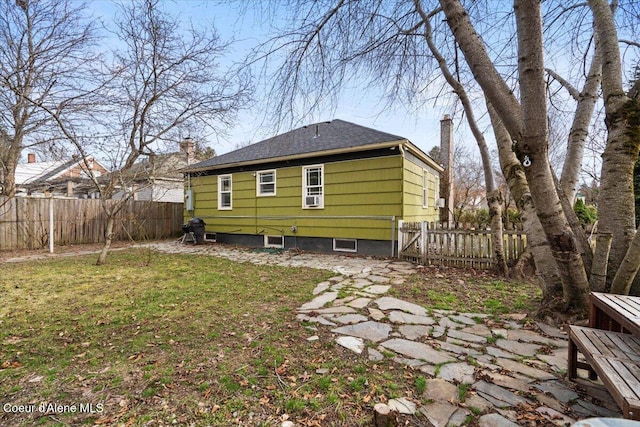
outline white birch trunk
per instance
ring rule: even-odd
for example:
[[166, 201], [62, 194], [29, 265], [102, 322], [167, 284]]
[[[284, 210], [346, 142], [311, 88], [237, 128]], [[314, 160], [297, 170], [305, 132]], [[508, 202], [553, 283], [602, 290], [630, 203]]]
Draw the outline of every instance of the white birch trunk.
[[[610, 282], [620, 266], [635, 233], [635, 203], [633, 191], [633, 168], [638, 156], [640, 141], [640, 130], [630, 128], [632, 117], [638, 117], [640, 110], [638, 100], [629, 98], [623, 89], [621, 61], [616, 27], [611, 9], [607, 1], [601, 0], [590, 0], [589, 5], [592, 11], [597, 37], [598, 47], [602, 56], [602, 87], [608, 133], [606, 147], [602, 157], [601, 184], [598, 202], [599, 216], [599, 232], [613, 235], [608, 262], [608, 278]], [[595, 257], [604, 256], [597, 247]]]
[[499, 74], [487, 54], [480, 36], [476, 33], [459, 0], [440, 0], [449, 25], [476, 80], [482, 88], [485, 95], [494, 107], [509, 133], [515, 140], [520, 151], [520, 160], [530, 165], [525, 172], [529, 183], [535, 182], [535, 186], [530, 187], [537, 214], [543, 227], [562, 280], [564, 308], [571, 311], [585, 312], [587, 307], [588, 283], [586, 272], [576, 245], [575, 237], [565, 217], [554, 183], [548, 160], [548, 142], [546, 112], [546, 97], [544, 73], [544, 61], [542, 55], [542, 25], [540, 13], [540, 4], [537, 0], [516, 1], [516, 10], [519, 45], [519, 77], [522, 100], [520, 104]]
[[543, 291], [543, 305], [547, 305], [555, 301], [562, 300], [562, 286], [556, 262], [551, 251], [542, 226], [536, 214], [528, 183], [526, 179], [523, 166], [517, 158], [511, 148], [511, 139], [508, 133], [491, 104], [487, 102], [487, 106], [498, 147], [500, 166], [511, 193], [521, 214], [523, 229], [527, 236], [527, 246], [532, 255], [536, 269], [536, 273]]

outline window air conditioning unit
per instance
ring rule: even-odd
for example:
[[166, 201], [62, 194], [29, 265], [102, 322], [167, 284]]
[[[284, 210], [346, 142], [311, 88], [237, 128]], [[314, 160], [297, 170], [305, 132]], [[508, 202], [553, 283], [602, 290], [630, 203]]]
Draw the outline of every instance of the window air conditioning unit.
[[305, 201], [305, 205], [309, 207], [313, 207], [320, 206], [322, 201], [322, 200], [321, 196], [306, 196]]

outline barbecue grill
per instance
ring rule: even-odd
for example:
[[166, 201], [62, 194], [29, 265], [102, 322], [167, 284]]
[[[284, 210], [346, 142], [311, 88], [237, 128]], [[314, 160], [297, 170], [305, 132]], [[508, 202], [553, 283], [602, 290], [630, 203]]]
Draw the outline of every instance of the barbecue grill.
[[202, 218], [194, 217], [186, 223], [182, 225], [182, 229], [185, 234], [182, 239], [182, 243], [189, 242], [193, 242], [193, 244], [197, 244], [204, 243], [205, 235], [205, 226], [206, 224]]

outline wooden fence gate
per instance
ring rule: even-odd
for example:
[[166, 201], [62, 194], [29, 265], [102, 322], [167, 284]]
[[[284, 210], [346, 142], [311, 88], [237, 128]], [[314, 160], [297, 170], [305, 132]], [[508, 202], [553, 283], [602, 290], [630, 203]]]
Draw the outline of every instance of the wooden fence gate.
[[[465, 230], [436, 228], [433, 223], [421, 222], [409, 222], [399, 221], [398, 244], [399, 258], [424, 265], [436, 265], [490, 269], [493, 265], [493, 253], [491, 241], [491, 235], [489, 230]], [[519, 231], [504, 231], [504, 247], [505, 257], [508, 263], [517, 260], [526, 247], [526, 235]]]

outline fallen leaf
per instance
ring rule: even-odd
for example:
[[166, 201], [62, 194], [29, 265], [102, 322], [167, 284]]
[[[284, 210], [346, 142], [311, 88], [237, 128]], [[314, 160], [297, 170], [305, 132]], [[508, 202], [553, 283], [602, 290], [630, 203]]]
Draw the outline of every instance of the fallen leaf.
[[0, 366], [1, 369], [16, 368], [18, 368], [22, 366], [20, 362], [14, 361], [12, 362], [8, 361], [4, 361]]

